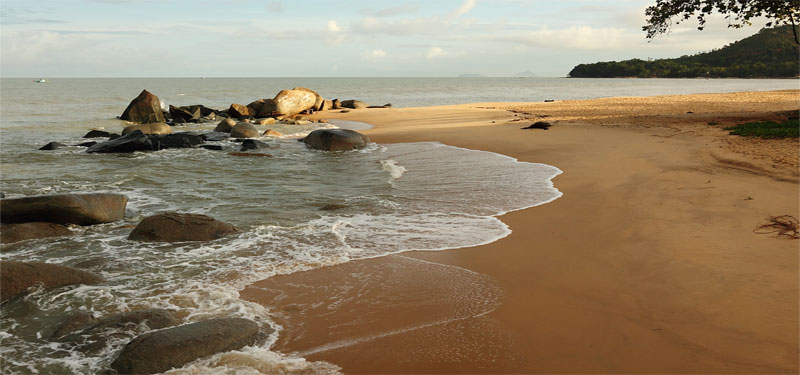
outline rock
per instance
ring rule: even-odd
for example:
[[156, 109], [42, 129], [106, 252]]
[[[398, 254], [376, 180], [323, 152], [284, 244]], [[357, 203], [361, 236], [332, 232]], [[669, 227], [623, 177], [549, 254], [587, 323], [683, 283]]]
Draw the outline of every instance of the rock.
[[256, 115], [258, 117], [272, 117], [278, 114], [277, 109], [277, 104], [274, 99], [262, 99], [261, 105]]
[[367, 106], [367, 108], [375, 109], [384, 108], [388, 108], [384, 106], [370, 105], [372, 106]]
[[313, 107], [316, 102], [316, 97], [313, 92], [301, 90], [282, 90], [275, 96], [274, 100], [276, 104], [276, 112], [280, 114], [288, 116], [296, 114]]
[[111, 364], [111, 368], [122, 374], [148, 374], [161, 373], [174, 368], [180, 367], [197, 359], [209, 356], [217, 353], [240, 349], [246, 346], [253, 345], [264, 339], [264, 335], [260, 334], [258, 324], [250, 320], [239, 318], [213, 319], [148, 333], [136, 337], [123, 348], [119, 355]]
[[210, 150], [219, 151], [223, 150], [223, 147], [220, 145], [200, 145], [201, 148]]
[[232, 127], [236, 125], [236, 121], [230, 118], [226, 118], [220, 122], [214, 130], [216, 132], [223, 132], [228, 133], [231, 131]]
[[331, 105], [331, 109], [342, 109], [341, 102], [339, 99], [333, 99]]
[[225, 132], [218, 132], [214, 131], [214, 132], [205, 133], [200, 135], [205, 141], [221, 141], [230, 138], [230, 134], [229, 134]]
[[523, 129], [538, 129], [547, 130], [552, 126], [550, 123], [542, 121], [538, 121], [526, 127], [520, 128]]
[[134, 131], [118, 138], [96, 144], [87, 148], [87, 153], [131, 153], [137, 151], [152, 151], [157, 150], [156, 146], [147, 135], [140, 131]]
[[318, 111], [325, 111], [333, 108], [333, 101], [331, 100], [326, 99], [322, 101], [322, 102], [317, 108]]
[[205, 119], [212, 121], [216, 120], [216, 113], [210, 113], [210, 114], [203, 117]]
[[154, 242], [210, 241], [231, 234], [239, 233], [238, 229], [231, 225], [217, 220], [209, 216], [198, 214], [190, 214], [171, 212], [167, 212], [148, 217], [142, 220], [130, 234], [128, 240]]
[[271, 129], [268, 129], [262, 133], [262, 136], [266, 136], [279, 137], [283, 135], [283, 134], [275, 130]]
[[84, 194], [63, 194], [6, 199], [0, 200], [0, 220], [5, 223], [45, 222], [65, 224], [91, 225], [116, 221], [123, 218], [128, 199], [126, 195], [106, 193], [88, 193]]
[[65, 144], [57, 142], [51, 142], [42, 147], [38, 149], [41, 150], [55, 150], [66, 146]]
[[94, 285], [104, 282], [102, 278], [91, 273], [60, 265], [35, 262], [27, 263], [12, 261], [0, 261], [0, 301], [5, 301], [24, 292], [29, 288], [36, 285], [40, 285], [45, 288], [52, 288], [69, 285], [80, 284]]
[[308, 88], [302, 87], [296, 87], [292, 89], [294, 90], [305, 91], [314, 94], [315, 97], [315, 101], [313, 105], [310, 109], [315, 110], [319, 107], [321, 106], [324, 101], [324, 100], [321, 95], [320, 95], [314, 90]]
[[151, 140], [157, 149], [186, 148], [192, 148], [205, 142], [204, 137], [196, 134], [185, 132], [163, 135], [150, 135]]
[[83, 138], [107, 138], [111, 136], [111, 133], [105, 131], [99, 130], [90, 130], [88, 133], [83, 136]]
[[99, 142], [94, 141], [90, 141], [88, 142], [84, 142], [77, 145], [75, 146], [84, 147], [88, 147], [86, 148], [93, 146], [97, 144]]
[[327, 211], [331, 211], [343, 209], [348, 207], [346, 205], [338, 204], [328, 204], [320, 208], [320, 210]]
[[253, 125], [249, 123], [245, 122], [238, 122], [231, 130], [231, 137], [238, 138], [254, 138], [259, 136], [259, 132], [257, 128]]
[[229, 156], [242, 157], [273, 157], [273, 155], [266, 153], [261, 153], [241, 152], [229, 152], [228, 154]]
[[362, 101], [356, 100], [346, 100], [341, 102], [341, 106], [344, 108], [359, 109], [368, 107], [368, 104]]
[[344, 129], [318, 129], [311, 132], [308, 136], [303, 139], [303, 142], [310, 147], [315, 149], [329, 151], [343, 151], [363, 148], [370, 142], [368, 137], [355, 131]]
[[392, 108], [392, 104], [391, 103], [387, 103], [382, 106], [385, 108]]
[[175, 123], [180, 123], [197, 122], [202, 116], [201, 110], [200, 106], [186, 107], [175, 107], [171, 105], [169, 107], [169, 112], [172, 118]]
[[249, 150], [262, 149], [270, 148], [270, 145], [264, 142], [256, 140], [251, 139], [247, 139], [242, 142], [242, 145], [240, 151], [245, 151]]
[[52, 237], [68, 236], [73, 234], [69, 229], [62, 225], [54, 223], [44, 222], [27, 222], [29, 223], [7, 224], [0, 225], [0, 243], [10, 243], [33, 239], [38, 239]]
[[123, 136], [129, 133], [136, 131], [140, 131], [145, 134], [168, 134], [172, 133], [172, 128], [165, 123], [151, 123], [145, 124], [132, 125], [125, 127], [122, 131]]
[[351, 110], [344, 109], [339, 112], [341, 113], [349, 113], [350, 111]]
[[95, 324], [97, 321], [92, 314], [84, 311], [77, 311], [70, 314], [67, 318], [63, 320], [60, 326], [51, 334], [51, 338], [56, 339], [67, 335]]
[[246, 106], [233, 103], [230, 107], [227, 112], [233, 118], [240, 118], [248, 116], [254, 116], [256, 113], [251, 113], [250, 109]]
[[261, 125], [271, 125], [276, 123], [276, 122], [275, 118], [260, 118], [256, 123], [256, 124]]
[[160, 329], [177, 325], [179, 322], [168, 310], [160, 309], [145, 309], [128, 312], [114, 314], [104, 318], [91, 325], [80, 330], [61, 337], [59, 341], [72, 343], [79, 351], [91, 355], [95, 355], [105, 348], [109, 339], [114, 338], [122, 338], [125, 333], [120, 331], [127, 331], [138, 328], [138, 326], [144, 324], [150, 330]]
[[200, 111], [200, 115], [203, 116], [207, 117], [208, 116], [215, 115], [218, 111], [214, 109], [206, 107], [203, 105], [192, 105], [188, 106], [183, 106], [179, 108], [184, 108], [189, 111], [193, 113], [194, 111], [199, 110]]
[[161, 103], [159, 98], [146, 90], [143, 90], [137, 98], [133, 99], [120, 117], [120, 119], [142, 124], [151, 123], [164, 123], [165, 121], [161, 108]]

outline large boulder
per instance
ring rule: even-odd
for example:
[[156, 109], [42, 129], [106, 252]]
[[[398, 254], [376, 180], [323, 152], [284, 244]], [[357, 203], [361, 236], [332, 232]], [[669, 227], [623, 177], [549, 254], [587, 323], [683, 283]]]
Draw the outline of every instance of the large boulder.
[[315, 109], [319, 108], [324, 100], [325, 99], [314, 90], [308, 88], [302, 87], [296, 87], [292, 89], [295, 90], [305, 91], [311, 93], [315, 95], [315, 102], [313, 106], [311, 108], [317, 110]]
[[40, 285], [45, 288], [51, 288], [69, 285], [80, 284], [92, 285], [105, 282], [101, 277], [87, 272], [68, 267], [53, 264], [34, 262], [28, 263], [12, 261], [0, 261], [0, 301], [5, 301], [24, 292], [29, 288], [33, 286]]
[[359, 109], [363, 108], [367, 108], [369, 105], [366, 103], [362, 101], [358, 100], [346, 100], [341, 102], [341, 106], [344, 108]]
[[282, 90], [275, 96], [274, 100], [276, 104], [276, 112], [281, 115], [288, 116], [294, 115], [313, 107], [316, 102], [316, 97], [313, 92], [302, 90]]
[[47, 222], [62, 224], [90, 225], [113, 222], [123, 218], [128, 199], [126, 195], [107, 193], [88, 193], [84, 194], [62, 194], [5, 199], [0, 200], [0, 220], [4, 223]]
[[115, 360], [111, 363], [111, 368], [122, 374], [148, 374], [161, 373], [171, 369], [180, 367], [197, 359], [209, 356], [217, 353], [240, 349], [246, 346], [253, 345], [262, 340], [264, 336], [260, 334], [258, 324], [250, 320], [239, 318], [213, 319], [148, 333], [138, 336], [126, 345]]
[[137, 151], [151, 151], [158, 150], [157, 145], [154, 145], [150, 137], [142, 132], [140, 131], [134, 131], [120, 137], [103, 142], [101, 142], [89, 147], [86, 152], [89, 153], [131, 153]]
[[169, 112], [172, 118], [174, 123], [180, 123], [197, 122], [202, 116], [201, 110], [200, 106], [184, 107], [177, 107], [170, 105], [169, 108]]
[[231, 128], [230, 135], [234, 138], [254, 138], [259, 136], [259, 132], [257, 128], [253, 125], [249, 123], [245, 122], [238, 122], [235, 126]]
[[256, 115], [258, 117], [271, 117], [277, 114], [277, 104], [274, 99], [263, 99], [258, 102], [261, 102], [259, 109]]
[[140, 131], [145, 134], [168, 134], [172, 133], [172, 128], [165, 123], [150, 123], [148, 124], [143, 124], [131, 125], [124, 128], [121, 133], [123, 136], [136, 131]]
[[83, 138], [108, 138], [112, 135], [110, 134], [112, 133], [101, 130], [93, 129], [83, 136]]
[[256, 113], [252, 113], [249, 107], [242, 105], [233, 103], [230, 107], [227, 112], [231, 117], [235, 118], [239, 118], [256, 115]]
[[6, 224], [0, 225], [0, 243], [10, 243], [33, 239], [38, 239], [52, 237], [68, 236], [74, 234], [68, 228], [60, 224], [44, 222], [28, 222], [30, 223]]
[[344, 151], [363, 148], [370, 142], [368, 137], [355, 131], [346, 129], [318, 129], [313, 131], [302, 140], [308, 146], [315, 149], [329, 151]]
[[160, 329], [177, 325], [179, 321], [168, 310], [160, 309], [146, 309], [113, 314], [82, 327], [61, 326], [52, 337], [61, 337], [59, 341], [71, 343], [75, 348], [84, 353], [93, 355], [105, 348], [109, 339], [115, 338], [122, 339], [125, 330], [137, 329], [139, 325], [144, 325], [150, 330]]
[[225, 118], [215, 127], [214, 131], [217, 132], [223, 132], [228, 133], [231, 131], [232, 127], [236, 125], [237, 123], [236, 121], [230, 118]]
[[162, 112], [161, 105], [159, 98], [146, 90], [144, 90], [134, 99], [133, 99], [120, 117], [120, 119], [142, 124], [151, 123], [162, 123], [166, 121]]
[[232, 225], [219, 221], [206, 215], [171, 212], [167, 212], [148, 217], [142, 220], [129, 235], [128, 240], [154, 242], [210, 241], [232, 234], [239, 233], [239, 230]]
[[184, 148], [191, 148], [204, 143], [206, 139], [202, 136], [197, 134], [186, 132], [177, 133], [162, 135], [149, 135], [149, 136], [157, 149]]

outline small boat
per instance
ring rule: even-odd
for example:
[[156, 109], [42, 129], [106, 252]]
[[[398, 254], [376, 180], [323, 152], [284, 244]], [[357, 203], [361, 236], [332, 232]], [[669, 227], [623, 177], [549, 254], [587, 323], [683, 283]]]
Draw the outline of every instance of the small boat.
[[45, 83], [48, 81], [45, 79], [36, 79], [38, 80], [34, 80], [33, 82], [38, 83]]

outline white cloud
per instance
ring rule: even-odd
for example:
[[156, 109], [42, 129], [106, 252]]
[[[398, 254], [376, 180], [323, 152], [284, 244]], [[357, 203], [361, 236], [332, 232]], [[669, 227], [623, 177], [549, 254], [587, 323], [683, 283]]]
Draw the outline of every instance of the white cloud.
[[329, 20], [327, 23], [327, 30], [331, 32], [340, 32], [341, 30], [340, 26], [339, 26], [335, 20]]
[[384, 58], [388, 55], [387, 54], [384, 50], [380, 49], [374, 49], [370, 51], [364, 51], [361, 56], [365, 59], [370, 60], [379, 60]]
[[430, 47], [425, 54], [426, 59], [433, 59], [446, 56], [447, 54], [442, 48], [438, 47]]
[[465, 0], [451, 15], [452, 18], [457, 18], [467, 13], [473, 9], [476, 6], [477, 0]]
[[335, 20], [329, 20], [327, 23], [327, 32], [325, 36], [326, 43], [334, 44], [338, 44], [344, 41], [346, 35], [342, 31], [342, 29]]

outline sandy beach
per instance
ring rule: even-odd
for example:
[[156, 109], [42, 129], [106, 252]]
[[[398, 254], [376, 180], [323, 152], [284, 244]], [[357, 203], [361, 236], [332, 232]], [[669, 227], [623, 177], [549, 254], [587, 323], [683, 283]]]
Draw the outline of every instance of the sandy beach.
[[[487, 245], [436, 252], [409, 252], [262, 280], [241, 291], [242, 298], [269, 306], [284, 327], [275, 350], [333, 363], [352, 373], [798, 373], [799, 347], [798, 298], [799, 241], [753, 231], [770, 216], [785, 215], [800, 217], [798, 194], [799, 140], [757, 140], [731, 136], [721, 128], [746, 121], [785, 118], [782, 112], [800, 109], [800, 90], [783, 91], [603, 99], [546, 103], [481, 103], [450, 106], [319, 112], [317, 118], [363, 121], [375, 127], [363, 132], [377, 143], [436, 141], [455, 146], [499, 153], [527, 162], [547, 163], [564, 171], [553, 183], [565, 195], [548, 204], [503, 215], [500, 219], [512, 229], [512, 235]], [[549, 130], [520, 130], [536, 120], [554, 124]]]

